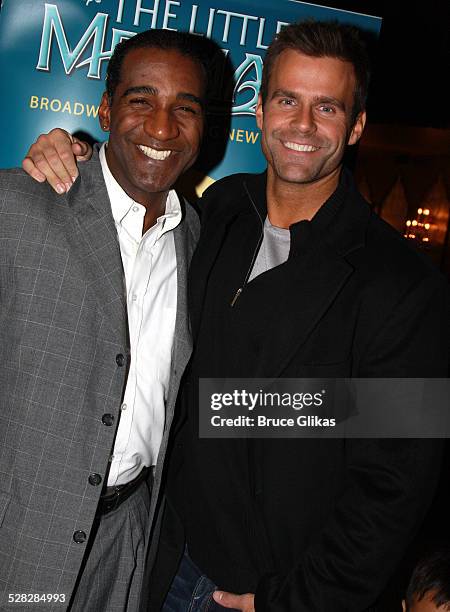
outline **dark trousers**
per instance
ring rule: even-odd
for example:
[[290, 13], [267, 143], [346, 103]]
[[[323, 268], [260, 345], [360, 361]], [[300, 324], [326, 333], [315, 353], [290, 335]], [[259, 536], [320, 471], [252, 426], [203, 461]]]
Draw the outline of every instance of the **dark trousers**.
[[171, 586], [161, 612], [225, 612], [225, 610], [231, 611], [216, 603], [212, 597], [213, 592], [217, 590], [217, 586], [205, 575], [201, 571], [193, 562], [185, 550], [176, 575]]

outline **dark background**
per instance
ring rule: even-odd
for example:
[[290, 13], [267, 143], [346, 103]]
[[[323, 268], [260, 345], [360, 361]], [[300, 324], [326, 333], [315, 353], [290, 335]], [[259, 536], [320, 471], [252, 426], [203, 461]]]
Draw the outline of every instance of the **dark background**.
[[[430, 0], [422, 2], [393, 1], [387, 2], [340, 0], [319, 1], [319, 4], [381, 17], [382, 23], [379, 40], [371, 41], [372, 77], [367, 108], [367, 125], [359, 145], [350, 149], [347, 163], [353, 169], [359, 189], [380, 216], [403, 234], [408, 232], [405, 224], [408, 219], [431, 223], [426, 244], [420, 235], [414, 235], [415, 247], [431, 259], [450, 280], [450, 112], [447, 93], [450, 70], [450, 2], [442, 0]], [[421, 220], [417, 214], [420, 208], [430, 210], [430, 216]]]
[[400, 0], [389, 2], [363, 1], [331, 1], [317, 2], [322, 5], [383, 17], [380, 36], [373, 62], [373, 72], [368, 107], [369, 123], [390, 123], [439, 128], [450, 128], [450, 102], [444, 90], [449, 90], [449, 59], [450, 3], [443, 0], [426, 0], [419, 2]]

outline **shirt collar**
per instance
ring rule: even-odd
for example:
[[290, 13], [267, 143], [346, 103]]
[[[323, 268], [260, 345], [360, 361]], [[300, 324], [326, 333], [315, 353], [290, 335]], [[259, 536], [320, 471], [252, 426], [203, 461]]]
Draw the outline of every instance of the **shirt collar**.
[[[133, 207], [138, 206], [144, 209], [142, 205], [135, 201], [126, 193], [113, 176], [108, 165], [105, 152], [107, 143], [103, 143], [99, 152], [99, 158], [110, 201], [112, 213], [114, 220], [117, 225], [122, 225], [123, 221]], [[159, 236], [175, 228], [181, 222], [182, 216], [181, 205], [177, 194], [174, 190], [170, 190], [166, 202], [165, 213], [158, 218], [156, 225], [160, 228], [158, 232]]]

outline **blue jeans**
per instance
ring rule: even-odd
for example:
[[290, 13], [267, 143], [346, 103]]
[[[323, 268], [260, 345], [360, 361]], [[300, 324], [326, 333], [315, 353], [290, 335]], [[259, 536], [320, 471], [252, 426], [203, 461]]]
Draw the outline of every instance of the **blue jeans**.
[[213, 592], [217, 590], [217, 586], [205, 575], [198, 568], [192, 561], [186, 551], [185, 551], [176, 575], [174, 578], [161, 612], [226, 612], [224, 611], [233, 612], [233, 610], [224, 608], [215, 602], [212, 597]]

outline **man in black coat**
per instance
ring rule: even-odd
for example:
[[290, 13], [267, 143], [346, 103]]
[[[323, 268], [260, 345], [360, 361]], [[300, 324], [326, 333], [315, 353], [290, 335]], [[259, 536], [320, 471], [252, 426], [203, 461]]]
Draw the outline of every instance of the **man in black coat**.
[[[446, 377], [448, 372], [448, 297], [446, 283], [426, 260], [413, 251], [403, 238], [371, 212], [342, 163], [345, 147], [358, 141], [364, 129], [368, 73], [366, 53], [355, 31], [345, 26], [310, 22], [286, 27], [267, 51], [257, 117], [268, 167], [263, 175], [235, 175], [215, 183], [203, 197], [202, 235], [190, 272], [190, 309], [196, 345], [173, 438], [167, 481], [166, 513], [150, 591], [150, 609], [171, 612], [229, 608], [250, 612], [360, 612], [375, 603], [423, 518], [432, 496], [439, 470], [441, 447], [438, 441], [411, 439], [199, 439], [198, 380], [205, 377], [332, 378]], [[160, 604], [178, 564], [178, 571], [164, 604]]]
[[[368, 73], [365, 53], [354, 31], [338, 25], [305, 23], [285, 28], [268, 50], [257, 114], [268, 169], [263, 175], [235, 175], [216, 182], [204, 195], [201, 239], [190, 270], [190, 308], [196, 346], [185, 391], [186, 409], [175, 440], [168, 480], [169, 513], [174, 508], [183, 522], [190, 560], [221, 590], [213, 598], [223, 606], [244, 611], [359, 612], [373, 605], [398, 563], [430, 503], [439, 469], [440, 443], [432, 440], [360, 439], [200, 439], [198, 431], [198, 382], [199, 378], [286, 377], [431, 377], [448, 376], [447, 283], [389, 226], [379, 219], [360, 195], [348, 171], [341, 167], [345, 146], [356, 143], [364, 130]], [[168, 610], [178, 610], [171, 595], [182, 592], [190, 561], [185, 555], [166, 604]], [[160, 568], [165, 567], [164, 551], [169, 551], [174, 530], [168, 528], [162, 538]]]

